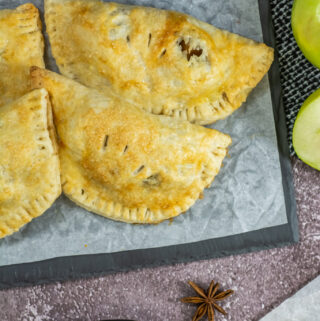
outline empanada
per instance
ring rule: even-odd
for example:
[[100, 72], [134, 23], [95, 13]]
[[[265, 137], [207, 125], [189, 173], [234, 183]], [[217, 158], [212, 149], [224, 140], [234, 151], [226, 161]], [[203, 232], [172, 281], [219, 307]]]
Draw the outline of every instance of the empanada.
[[228, 116], [246, 100], [248, 94], [257, 84], [268, 70], [273, 60], [273, 49], [240, 36], [214, 27], [185, 14], [146, 7], [132, 6], [94, 0], [45, 0], [45, 18], [53, 54], [60, 70], [63, 74], [91, 87], [104, 91], [114, 90], [120, 96], [154, 114], [163, 114], [201, 124], [207, 124]]
[[46, 89], [36, 89], [17, 100], [0, 108], [0, 239], [16, 231], [34, 218], [39, 216], [48, 209], [61, 192], [59, 160], [53, 127], [51, 109]]
[[192, 124], [165, 116], [156, 116], [142, 110], [115, 96], [105, 96], [96, 90], [88, 88], [70, 79], [46, 70], [35, 68], [31, 71], [33, 86], [46, 88], [50, 94], [57, 131], [60, 141], [60, 159], [63, 191], [72, 200], [88, 210], [115, 220], [133, 223], [156, 223], [175, 216], [187, 210], [198, 199], [205, 187], [209, 186], [219, 171], [223, 159], [227, 152], [227, 148], [231, 141], [230, 137], [215, 130]]
[[40, 67], [44, 67], [43, 54], [44, 46], [38, 9], [31, 4], [24, 4], [13, 10], [0, 10], [0, 106], [4, 105], [14, 100], [19, 98], [30, 90], [30, 86], [29, 71], [31, 66], [35, 65]]

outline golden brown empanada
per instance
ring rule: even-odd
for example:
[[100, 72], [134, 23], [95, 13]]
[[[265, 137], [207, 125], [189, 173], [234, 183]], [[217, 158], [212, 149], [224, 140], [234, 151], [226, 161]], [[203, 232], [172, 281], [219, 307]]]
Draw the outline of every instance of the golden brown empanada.
[[105, 96], [96, 90], [88, 88], [70, 79], [46, 70], [35, 68], [31, 71], [34, 87], [45, 87], [50, 94], [56, 127], [60, 141], [60, 159], [63, 190], [68, 197], [84, 208], [112, 219], [133, 223], [156, 223], [184, 212], [198, 199], [205, 187], [209, 186], [219, 171], [223, 159], [227, 152], [227, 147], [231, 142], [230, 137], [215, 130], [209, 129], [165, 116], [158, 116], [147, 113], [142, 110], [115, 96]]
[[51, 110], [46, 89], [36, 89], [17, 100], [0, 108], [0, 239], [16, 231], [34, 218], [44, 213], [51, 205], [61, 192], [59, 161], [53, 127]]
[[248, 94], [257, 84], [268, 70], [273, 60], [273, 49], [240, 36], [214, 27], [185, 14], [145, 7], [123, 5], [114, 3], [106, 3], [95, 0], [45, 0], [45, 18], [53, 54], [62, 73], [88, 86], [104, 91], [114, 90], [117, 94], [140, 107], [155, 114], [163, 114], [201, 124], [207, 124], [228, 116], [246, 100]]
[[43, 56], [44, 45], [41, 30], [41, 24], [38, 9], [31, 4], [24, 4], [13, 10], [0, 10], [0, 106], [19, 98], [30, 90], [30, 84], [29, 73], [30, 67], [34, 65], [44, 67]]

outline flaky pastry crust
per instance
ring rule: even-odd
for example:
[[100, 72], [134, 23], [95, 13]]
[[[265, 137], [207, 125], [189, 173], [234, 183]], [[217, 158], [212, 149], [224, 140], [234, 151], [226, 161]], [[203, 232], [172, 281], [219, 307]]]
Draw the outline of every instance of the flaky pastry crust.
[[51, 109], [47, 91], [43, 89], [36, 89], [17, 100], [0, 108], [0, 239], [18, 230], [24, 225], [45, 212], [52, 204], [61, 192], [59, 160], [52, 119]]
[[142, 110], [115, 96], [105, 96], [96, 90], [88, 88], [74, 81], [49, 71], [33, 67], [31, 73], [33, 86], [47, 88], [51, 99], [55, 122], [59, 138], [61, 170], [63, 191], [72, 200], [88, 210], [112, 219], [132, 223], [156, 223], [184, 212], [198, 199], [205, 187], [209, 186], [219, 171], [231, 140], [229, 136], [216, 131], [165, 116], [155, 116]]
[[91, 87], [106, 92], [115, 91], [115, 93], [151, 113], [166, 115], [200, 124], [207, 124], [226, 117], [239, 107], [246, 99], [249, 93], [258, 83], [267, 72], [273, 60], [273, 49], [265, 45], [226, 31], [215, 28], [186, 14], [146, 7], [132, 6], [94, 0], [45, 0], [45, 18], [53, 54], [61, 73]]
[[13, 10], [0, 10], [0, 106], [4, 105], [20, 97], [30, 91], [30, 84], [29, 71], [31, 66], [35, 65], [40, 67], [44, 67], [43, 54], [44, 47], [43, 38], [41, 31], [41, 23], [38, 9], [33, 5], [29, 3], [20, 6]]

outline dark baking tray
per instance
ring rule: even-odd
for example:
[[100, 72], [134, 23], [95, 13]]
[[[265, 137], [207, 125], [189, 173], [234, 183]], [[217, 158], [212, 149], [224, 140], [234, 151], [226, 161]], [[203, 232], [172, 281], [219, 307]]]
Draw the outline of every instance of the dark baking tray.
[[[169, 264], [207, 259], [283, 246], [296, 242], [299, 238], [293, 180], [287, 140], [287, 133], [284, 110], [282, 103], [277, 51], [275, 49], [275, 60], [269, 72], [269, 78], [277, 137], [283, 184], [288, 223], [281, 225], [226, 237], [210, 239], [204, 241], [157, 248], [127, 251], [105, 254], [98, 254], [62, 257], [30, 263], [11, 265], [0, 267], [0, 289], [18, 286], [24, 286], [96, 276], [114, 272], [125, 271], [145, 267], [152, 267]], [[266, 44], [276, 49], [270, 9], [268, 0], [259, 0], [260, 17], [264, 40]]]

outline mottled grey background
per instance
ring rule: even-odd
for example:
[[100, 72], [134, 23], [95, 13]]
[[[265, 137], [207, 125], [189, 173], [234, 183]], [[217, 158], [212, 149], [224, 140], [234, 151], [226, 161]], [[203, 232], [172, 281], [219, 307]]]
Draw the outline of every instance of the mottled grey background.
[[[187, 213], [176, 218], [171, 225], [167, 222], [153, 226], [133, 225], [112, 221], [90, 213], [76, 205], [63, 196], [42, 216], [26, 226], [19, 232], [0, 241], [0, 265], [4, 265], [42, 260], [54, 257], [81, 254], [105, 253], [136, 249], [157, 247], [192, 242], [246, 232], [272, 226], [287, 223], [278, 153], [269, 87], [266, 76], [249, 97], [247, 102], [231, 116], [211, 126], [231, 135], [233, 142], [230, 152], [231, 157], [225, 159], [224, 165], [211, 188], [205, 191], [203, 200], [197, 202]], [[257, 0], [239, 0], [147, 1], [136, 0], [128, 2], [145, 5], [154, 5], [160, 8], [172, 9], [188, 13], [212, 24], [262, 42], [262, 34]], [[25, 1], [0, 0], [0, 8], [8, 6], [12, 7]], [[47, 50], [47, 66], [54, 70], [54, 63]], [[35, 4], [41, 5], [43, 1], [33, 0]]]

